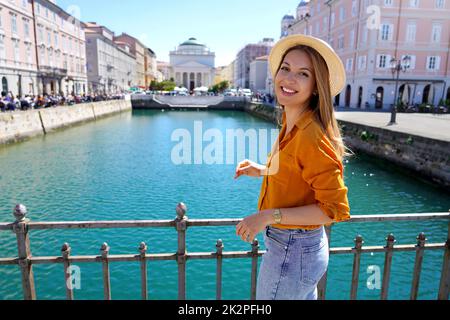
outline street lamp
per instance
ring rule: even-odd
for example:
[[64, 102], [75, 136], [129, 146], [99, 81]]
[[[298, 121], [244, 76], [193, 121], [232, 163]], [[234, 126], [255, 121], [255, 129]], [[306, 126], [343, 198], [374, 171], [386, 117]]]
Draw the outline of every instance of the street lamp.
[[393, 105], [391, 111], [391, 119], [389, 125], [392, 125], [396, 124], [396, 112], [398, 96], [398, 87], [400, 72], [406, 72], [410, 67], [411, 62], [411, 58], [409, 55], [405, 55], [402, 59], [397, 59], [393, 57], [390, 62], [390, 66], [394, 79], [396, 76], [396, 81], [395, 96]]

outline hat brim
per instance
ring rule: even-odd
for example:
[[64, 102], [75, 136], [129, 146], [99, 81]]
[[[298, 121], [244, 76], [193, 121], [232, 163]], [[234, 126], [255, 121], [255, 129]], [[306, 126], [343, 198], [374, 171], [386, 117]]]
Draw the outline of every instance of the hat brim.
[[298, 34], [288, 36], [277, 42], [274, 47], [273, 47], [269, 56], [269, 65], [273, 79], [275, 79], [279, 67], [286, 52], [291, 48], [300, 45], [308, 46], [314, 49], [322, 56], [326, 63], [329, 71], [330, 79], [329, 78], [331, 95], [334, 97], [341, 93], [345, 86], [346, 82], [346, 73], [342, 61], [330, 45], [324, 41], [315, 37]]

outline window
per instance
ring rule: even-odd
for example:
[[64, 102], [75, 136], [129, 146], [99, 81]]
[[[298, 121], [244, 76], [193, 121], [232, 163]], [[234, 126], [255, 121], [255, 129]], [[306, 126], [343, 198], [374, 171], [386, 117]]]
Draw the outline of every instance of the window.
[[341, 7], [340, 10], [340, 22], [344, 22], [345, 20], [345, 7]]
[[20, 41], [16, 40], [14, 42], [14, 59], [16, 63], [20, 61], [20, 51], [19, 42]]
[[12, 14], [11, 17], [11, 23], [12, 31], [15, 35], [16, 34], [18, 33], [17, 24], [17, 16], [14, 14]]
[[1, 60], [5, 60], [6, 58], [6, 51], [4, 37], [3, 35], [0, 35], [0, 58]]
[[440, 57], [438, 56], [429, 56], [427, 59], [427, 70], [432, 71], [438, 71], [440, 67]]
[[335, 13], [333, 12], [331, 16], [331, 27], [334, 27], [335, 21]]
[[30, 64], [31, 66], [32, 62], [32, 56], [31, 45], [27, 45], [26, 50], [27, 60], [28, 64]]
[[350, 33], [350, 40], [349, 47], [352, 48], [354, 47], [355, 37], [355, 31], [353, 28]]
[[435, 4], [436, 8], [440, 9], [444, 8], [445, 4], [445, 0], [436, 0]]
[[[414, 55], [409, 55], [410, 59], [411, 59], [410, 62], [410, 67], [408, 68], [412, 69], [410, 70], [415, 69], [416, 61], [416, 56]], [[402, 55], [401, 59], [403, 60], [406, 56], [404, 55]]]
[[381, 69], [383, 69], [388, 68], [390, 63], [391, 57], [390, 55], [389, 55], [382, 54], [377, 56], [377, 67]]
[[384, 0], [384, 6], [387, 7], [391, 7], [393, 4], [393, 0]]
[[344, 35], [340, 35], [342, 36], [339, 36], [338, 41], [338, 49], [343, 49], [344, 47]]
[[357, 15], [357, 4], [356, 0], [353, 0], [352, 3], [352, 17], [358, 16]]
[[346, 71], [351, 72], [353, 69], [353, 59], [351, 58], [349, 59], [347, 59], [346, 62]]
[[383, 24], [381, 29], [380, 30], [381, 35], [380, 33], [381, 40], [385, 41], [392, 40], [393, 30], [393, 25], [391, 24]]
[[409, 6], [412, 8], [418, 8], [419, 6], [419, 0], [410, 0], [409, 2]]
[[406, 40], [408, 42], [415, 42], [416, 38], [416, 24], [414, 23], [410, 23], [407, 25]]
[[431, 41], [435, 43], [439, 43], [441, 40], [441, 36], [442, 26], [437, 24], [432, 26], [432, 37]]
[[25, 36], [26, 38], [30, 38], [30, 28], [29, 23], [28, 21], [24, 21], [24, 26]]
[[359, 56], [358, 61], [358, 70], [365, 70], [366, 68], [366, 63], [367, 59], [366, 56]]

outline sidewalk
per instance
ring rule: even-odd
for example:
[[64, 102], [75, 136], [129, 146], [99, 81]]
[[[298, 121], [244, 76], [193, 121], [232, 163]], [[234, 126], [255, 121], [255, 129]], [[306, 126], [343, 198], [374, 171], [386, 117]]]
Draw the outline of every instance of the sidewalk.
[[398, 113], [396, 120], [397, 124], [389, 126], [391, 114], [390, 113], [372, 112], [336, 112], [336, 118], [339, 120], [390, 130], [423, 137], [450, 142], [450, 114], [439, 115], [415, 113]]

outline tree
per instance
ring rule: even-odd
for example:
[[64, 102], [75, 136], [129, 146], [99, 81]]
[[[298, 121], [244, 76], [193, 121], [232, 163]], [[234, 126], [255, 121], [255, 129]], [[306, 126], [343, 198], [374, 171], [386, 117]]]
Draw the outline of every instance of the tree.
[[229, 82], [225, 80], [226, 81], [221, 81], [221, 82], [214, 85], [210, 88], [210, 92], [211, 91], [215, 93], [222, 93], [229, 88]]

